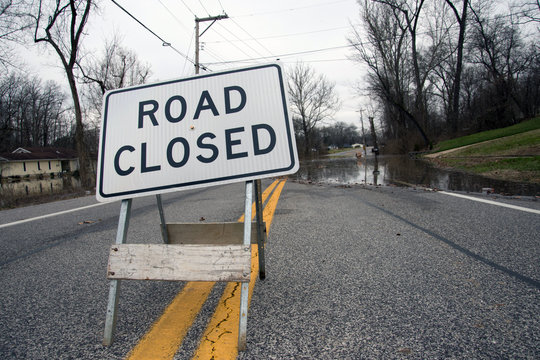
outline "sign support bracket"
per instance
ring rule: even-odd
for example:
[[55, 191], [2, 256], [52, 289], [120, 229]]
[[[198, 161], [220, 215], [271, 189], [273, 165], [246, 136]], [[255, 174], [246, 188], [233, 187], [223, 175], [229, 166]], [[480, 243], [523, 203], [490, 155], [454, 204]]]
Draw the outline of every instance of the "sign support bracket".
[[[247, 326], [248, 299], [249, 297], [249, 282], [241, 282], [240, 309], [239, 324], [238, 351], [244, 351], [246, 348]], [[251, 222], [253, 183], [253, 181], [247, 181], [245, 184], [245, 200], [244, 223], [244, 232], [243, 241], [244, 251], [251, 251]]]
[[161, 224], [160, 225], [163, 242], [166, 244], [169, 244], [168, 234], [167, 231], [165, 218], [163, 209], [162, 202], [161, 194], [157, 194], [156, 197], [158, 209], [160, 217]]
[[[261, 180], [245, 181], [245, 204], [242, 245], [241, 246], [244, 258], [251, 263], [252, 223], [251, 219], [252, 215], [253, 193], [255, 191], [255, 208], [257, 220], [252, 224], [257, 227], [257, 245], [260, 249], [259, 257], [259, 261], [262, 266], [264, 271], [264, 259], [260, 258], [264, 256], [264, 244], [265, 238], [263, 235], [262, 208], [261, 189]], [[118, 310], [118, 303], [120, 292], [121, 278], [115, 278], [115, 272], [117, 268], [111, 269], [111, 256], [109, 259], [109, 269], [108, 273], [110, 277], [109, 295], [105, 323], [105, 328], [103, 341], [103, 345], [107, 346], [112, 343], [116, 327], [116, 323]], [[240, 296], [240, 308], [238, 342], [238, 351], [245, 351], [247, 344], [247, 321], [249, 294], [249, 289], [250, 265], [247, 264], [242, 276]], [[121, 245], [126, 246], [127, 236], [131, 214], [132, 199], [127, 199], [122, 201], [121, 205], [116, 239], [113, 248], [113, 252], [118, 252]], [[174, 245], [174, 238], [169, 238], [167, 226], [163, 209], [161, 196], [157, 194], [156, 198], [161, 222], [160, 227], [163, 240], [165, 244], [161, 245], [156, 244], [155, 246], [183, 246], [181, 245]], [[265, 277], [259, 272], [261, 279]]]
[[266, 229], [263, 229], [264, 223], [263, 224], [262, 201], [262, 195], [261, 180], [259, 179], [254, 181], [255, 191], [256, 214], [257, 232], [258, 257], [259, 259], [259, 279], [264, 280], [266, 275], [265, 266], [265, 257], [264, 240], [263, 233]]
[[[111, 344], [116, 325], [118, 301], [120, 290], [120, 280], [110, 280], [109, 292], [109, 296], [106, 315], [103, 345], [107, 346]], [[131, 211], [132, 199], [127, 199], [122, 201], [121, 206], [116, 239], [115, 244], [122, 244], [126, 243]]]

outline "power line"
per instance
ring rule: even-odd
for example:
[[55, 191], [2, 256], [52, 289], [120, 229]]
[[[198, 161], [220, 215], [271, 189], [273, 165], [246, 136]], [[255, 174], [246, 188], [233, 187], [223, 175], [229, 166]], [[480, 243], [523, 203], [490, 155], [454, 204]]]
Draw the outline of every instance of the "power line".
[[[218, 23], [220, 27], [233, 37], [242, 43], [250, 49], [257, 55], [262, 57], [263, 55], [256, 49], [249, 44], [244, 41], [238, 36], [222, 24]], [[263, 44], [258, 41], [246, 30], [235, 21], [231, 19], [237, 27], [241, 29], [243, 32], [249, 36], [254, 40], [265, 50], [270, 54], [272, 54], [272, 52], [266, 48]], [[223, 38], [232, 45], [249, 57], [250, 55], [243, 50], [237, 46], [230, 40], [226, 38], [219, 32], [215, 30], [216, 34], [217, 34]], [[220, 5], [224, 14], [226, 13], [220, 1]], [[231, 18], [227, 16], [227, 18]], [[224, 62], [226, 61], [221, 61]]]
[[[274, 54], [269, 50], [259, 41], [233, 19], [244, 16], [249, 16], [296, 10], [332, 4], [346, 1], [342, 0], [327, 3], [301, 7], [248, 15], [241, 15], [230, 18], [240, 29], [250, 37], [250, 39], [242, 39], [220, 24], [227, 32], [238, 40], [229, 40], [220, 33], [216, 31], [216, 33], [248, 57], [244, 59], [214, 62], [206, 63], [210, 65], [217, 65], [237, 63], [254, 62], [260, 60], [321, 52], [345, 48], [361, 46], [369, 43], [369, 41], [363, 41], [342, 46], [331, 47], [297, 52], [280, 54]], [[196, 64], [188, 56], [177, 49], [149, 28], [123, 7], [116, 0], [111, 0], [113, 3], [153, 35], [161, 41], [163, 46], [167, 46], [191, 63]], [[347, 27], [337, 27], [328, 29], [318, 30], [300, 33], [263, 37], [258, 39], [264, 39], [294, 36], [342, 29]], [[255, 41], [271, 55], [267, 56], [262, 56], [262, 54], [247, 43], [246, 41]], [[243, 43], [260, 57], [250, 57], [250, 55], [234, 44], [235, 41]], [[486, 19], [493, 20], [517, 15], [516, 12], [511, 14], [497, 15]], [[158, 0], [165, 8], [176, 20], [181, 25], [185, 27], [181, 22], [161, 0]], [[183, 0], [179, 1], [197, 18], [196, 14], [192, 10]], [[310, 62], [338, 61], [343, 61], [347, 59], [332, 59], [328, 60], [314, 60]], [[215, 58], [220, 58], [213, 51], [212, 54]], [[207, 43], [218, 43], [223, 41], [213, 41]], [[427, 31], [417, 33], [420, 35], [427, 33]], [[203, 10], [208, 11], [202, 3]], [[222, 7], [221, 1], [218, 1]]]
[[[227, 42], [228, 42], [233, 46], [236, 48], [245, 55], [249, 57], [251, 56], [247, 53], [241, 48], [234, 43], [229, 40], [219, 32], [216, 32], [216, 34], [217, 34], [221, 37]], [[230, 61], [228, 62], [221, 62], [224, 63], [230, 63]]]
[[[325, 32], [333, 31], [350, 28], [350, 26], [344, 26], [340, 27], [337, 27], [325, 29], [311, 31], [295, 33], [278, 35], [268, 36], [261, 37], [248, 39], [234, 40], [229, 40], [232, 41], [241, 41], [264, 40], [268, 39], [281, 38], [298, 36], [311, 34]], [[206, 43], [220, 43], [224, 42], [218, 40], [216, 41], [210, 41]], [[231, 20], [233, 20], [232, 17]]]
[[[195, 30], [194, 28], [190, 37], [190, 41], [187, 52], [189, 53], [191, 51], [191, 47], [193, 42]], [[186, 73], [185, 72], [186, 61], [185, 63], [184, 61], [184, 65], [182, 70], [182, 74]]]
[[286, 12], [293, 11], [310, 8], [324, 6], [331, 5], [337, 3], [345, 2], [349, 2], [351, 0], [338, 0], [336, 1], [329, 2], [325, 3], [322, 3], [306, 6], [294, 8], [275, 10], [271, 11], [239, 15], [235, 16], [236, 18], [241, 17], [254, 16], [272, 14]]
[[188, 29], [180, 20], [164, 3], [160, 0], [158, 0], [159, 2], [167, 11], [184, 29], [189, 31]]
[[271, 51], [259, 41], [255, 38], [248, 32], [242, 27], [233, 19], [231, 18], [230, 20], [245, 33], [252, 39], [255, 41], [264, 49], [270, 54], [272, 54], [272, 51]]
[[194, 64], [195, 64], [193, 60], [191, 60], [188, 56], [177, 49], [170, 43], [166, 41], [144, 24], [133, 15], [114, 0], [111, 0], [114, 4], [122, 10], [134, 20], [138, 23], [153, 35], [161, 41], [163, 46], [170, 47], [170, 48], [190, 62]]
[[[244, 41], [241, 41], [239, 37], [235, 34], [231, 32], [231, 31], [221, 24], [219, 24], [220, 27], [226, 31], [231, 35], [240, 41], [249, 48], [257, 55], [262, 57], [263, 55], [258, 51]], [[248, 56], [251, 56], [249, 55], [243, 51], [242, 52]], [[235, 46], [238, 48], [239, 47], [233, 44]]]
[[198, 17], [197, 16], [185, 2], [184, 0], [180, 0], [183, 5], [187, 8], [189, 12], [191, 12], [194, 17]]
[[[263, 60], [273, 58], [287, 57], [290, 56], [307, 54], [327, 51], [355, 47], [370, 44], [370, 41], [360, 41], [362, 42], [357, 42], [347, 45], [331, 47], [303, 51], [290, 53], [280, 54], [255, 58], [248, 58], [246, 59], [232, 60], [224, 62], [207, 63], [210, 65], [218, 65], [225, 64], [251, 62], [257, 60]], [[418, 35], [427, 34], [430, 32], [428, 30], [424, 32], [419, 32]], [[393, 36], [385, 39], [380, 39], [383, 41], [388, 41], [393, 39]]]
[[216, 59], [222, 62], [225, 62], [226, 60], [220, 56], [220, 55], [213, 51], [209, 49], [204, 49], [204, 48], [200, 50], [205, 52], [209, 54]]
[[355, 43], [353, 44], [340, 46], [310, 50], [298, 52], [281, 54], [256, 58], [252, 58], [236, 60], [233, 60], [225, 62], [207, 63], [213, 65], [242, 62], [248, 62], [258, 60], [263, 60], [271, 58], [276, 58], [285, 57], [304, 54], [321, 52], [346, 48], [352, 47], [360, 45], [360, 43]]
[[218, 2], [220, 6], [223, 13], [225, 13], [224, 7], [223, 6], [220, 0], [218, 0]]
[[209, 11], [205, 8], [205, 7], [201, 1], [202, 0], [198, 0], [200, 4], [203, 9], [207, 14], [209, 17], [210, 15]]
[[[330, 59], [312, 60], [302, 60], [303, 63], [313, 63], [330, 62], [334, 62], [347, 61], [351, 61], [350, 59], [346, 58], [339, 58], [335, 59]], [[286, 61], [282, 61], [285, 63], [292, 63], [294, 62]]]

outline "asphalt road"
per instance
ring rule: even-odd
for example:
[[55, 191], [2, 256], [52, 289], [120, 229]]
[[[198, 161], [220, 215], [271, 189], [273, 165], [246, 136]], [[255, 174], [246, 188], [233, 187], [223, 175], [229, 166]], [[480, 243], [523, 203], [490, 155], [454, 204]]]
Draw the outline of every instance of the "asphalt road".
[[[296, 183], [288, 180], [281, 195], [270, 230], [266, 258], [266, 280], [257, 282], [252, 298], [248, 319], [247, 349], [238, 359], [536, 359], [540, 358], [540, 215], [418, 189], [387, 187], [342, 187]], [[108, 249], [115, 238], [120, 204], [116, 202], [47, 218], [0, 228], [0, 359], [123, 359], [184, 285], [176, 282], [123, 282], [115, 342], [109, 348], [101, 345], [108, 291], [106, 276]], [[167, 221], [191, 222], [236, 221], [243, 211], [243, 184], [232, 185], [163, 195]], [[154, 196], [134, 200], [127, 242], [138, 243], [160, 243], [159, 219]], [[225, 285], [219, 283], [214, 288], [174, 358], [190, 360]], [[0, 225], [23, 219], [94, 204], [92, 196], [0, 212]], [[530, 199], [493, 199], [498, 202], [540, 210], [540, 204]], [[263, 189], [272, 182], [263, 181]]]

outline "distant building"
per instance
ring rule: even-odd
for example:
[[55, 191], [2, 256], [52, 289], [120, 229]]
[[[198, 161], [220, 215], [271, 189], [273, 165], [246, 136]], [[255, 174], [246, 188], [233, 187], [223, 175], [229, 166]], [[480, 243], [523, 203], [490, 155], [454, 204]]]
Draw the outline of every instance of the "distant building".
[[77, 152], [71, 149], [50, 147], [20, 147], [9, 153], [0, 153], [0, 177], [4, 178], [13, 177], [36, 177], [53, 174], [72, 172], [79, 169], [79, 164]]

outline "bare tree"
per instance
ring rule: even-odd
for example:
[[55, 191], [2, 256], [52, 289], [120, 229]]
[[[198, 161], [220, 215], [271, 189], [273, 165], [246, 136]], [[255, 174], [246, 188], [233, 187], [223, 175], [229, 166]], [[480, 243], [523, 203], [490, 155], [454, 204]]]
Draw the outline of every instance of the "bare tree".
[[74, 106], [75, 124], [75, 139], [79, 160], [81, 184], [84, 188], [91, 188], [95, 182], [95, 178], [91, 169], [89, 156], [85, 142], [81, 103], [75, 75], [76, 66], [84, 28], [87, 22], [92, 6], [92, 0], [72, 0], [66, 1], [56, 0], [54, 4], [40, 0], [38, 12], [35, 18], [34, 42], [39, 43], [44, 43], [52, 47], [62, 62], [70, 88]]
[[533, 22], [540, 23], [540, 0], [518, 0], [513, 3], [512, 7], [514, 11], [518, 12], [525, 22]]
[[37, 92], [32, 98], [31, 116], [32, 122], [32, 138], [34, 144], [46, 147], [50, 145], [55, 139], [55, 129], [62, 120], [61, 116], [66, 109], [64, 107], [65, 95], [62, 91], [59, 85], [52, 81], [49, 81], [42, 85], [40, 81], [33, 81], [33, 84], [39, 84]]
[[427, 126], [427, 117], [424, 98], [424, 87], [427, 77], [427, 70], [422, 75], [421, 70], [420, 59], [418, 47], [418, 30], [420, 17], [425, 0], [375, 0], [378, 2], [392, 8], [394, 16], [397, 20], [396, 24], [407, 30], [410, 36], [411, 56], [411, 60], [414, 77], [414, 82], [416, 87], [414, 104], [416, 116], [424, 128]]
[[[394, 151], [408, 151], [413, 144], [416, 148], [420, 139], [414, 139], [411, 130], [413, 124], [427, 145], [428, 139], [443, 134], [481, 130], [507, 125], [525, 117], [531, 117], [538, 113], [540, 85], [538, 86], [540, 54], [535, 26], [530, 25], [540, 8], [537, 0], [521, 0], [522, 6], [508, 14], [497, 14], [508, 2], [497, 4], [488, 0], [358, 0], [363, 27], [353, 28], [354, 34], [348, 41], [356, 50], [351, 58], [366, 65], [368, 69], [366, 80], [358, 89], [361, 95], [367, 91], [378, 100], [384, 133], [387, 139], [397, 139], [393, 143]], [[445, 117], [446, 122], [436, 120]]]
[[487, 81], [492, 85], [492, 107], [491, 111], [493, 119], [491, 127], [503, 126], [515, 123], [517, 118], [523, 117], [526, 113], [525, 107], [517, 91], [520, 77], [525, 74], [538, 56], [535, 46], [528, 47], [521, 35], [518, 25], [510, 19], [501, 17], [492, 18], [483, 14], [481, 9], [471, 9], [474, 21], [471, 45], [472, 56], [471, 61], [484, 69]]
[[141, 62], [133, 51], [125, 48], [121, 45], [121, 40], [119, 36], [115, 35], [112, 40], [106, 42], [103, 52], [99, 58], [91, 58], [89, 57], [78, 63], [78, 65], [83, 75], [83, 81], [90, 86], [85, 94], [91, 112], [99, 116], [101, 115], [102, 99], [106, 91], [133, 85], [143, 84], [147, 81], [151, 74], [150, 65]]
[[14, 120], [19, 112], [18, 105], [18, 91], [20, 86], [18, 82], [18, 77], [11, 73], [9, 76], [4, 77], [0, 83], [0, 152], [8, 151], [12, 145], [16, 143], [16, 133], [17, 125]]
[[10, 66], [14, 65], [11, 43], [21, 43], [24, 33], [23, 31], [32, 27], [32, 19], [29, 15], [29, 7], [31, 3], [31, 0], [0, 0], [0, 65], [6, 69]]
[[62, 135], [60, 129], [65, 126], [63, 114], [65, 110], [64, 104], [65, 96], [59, 85], [51, 81], [44, 83], [38, 77], [29, 77], [19, 74], [11, 74], [0, 81], [0, 151], [7, 151], [19, 146], [48, 146]]
[[415, 81], [415, 73], [412, 69], [410, 53], [410, 41], [408, 25], [404, 17], [393, 7], [383, 3], [365, 0], [361, 5], [361, 16], [364, 26], [365, 34], [353, 27], [354, 35], [348, 40], [356, 51], [352, 56], [353, 60], [366, 64], [368, 68], [367, 80], [370, 92], [379, 98], [384, 109], [388, 134], [393, 138], [404, 138], [410, 125], [414, 126], [421, 136], [425, 144], [429, 144], [429, 139], [423, 127], [418, 120], [414, 110], [419, 97], [411, 104], [410, 90]]
[[288, 91], [293, 113], [299, 120], [299, 127], [304, 139], [304, 151], [306, 155], [309, 155], [312, 143], [311, 136], [315, 126], [323, 121], [331, 119], [340, 106], [340, 102], [334, 90], [334, 84], [328, 81], [325, 76], [321, 74], [317, 75], [313, 69], [307, 65], [299, 62], [288, 75]]
[[469, 0], [462, 0], [462, 8], [461, 12], [457, 9], [455, 1], [445, 0], [452, 10], [459, 25], [459, 32], [458, 39], [455, 51], [457, 55], [455, 63], [455, 69], [453, 72], [451, 89], [449, 99], [449, 110], [448, 119], [451, 125], [452, 133], [456, 134], [458, 130], [459, 113], [460, 105], [461, 79], [463, 68], [463, 64], [465, 36], [467, 21], [467, 13], [469, 6]]
[[341, 121], [334, 122], [336, 123], [325, 126], [320, 129], [320, 133], [323, 143], [328, 146], [332, 145], [342, 147], [345, 145], [351, 145], [357, 142], [361, 142], [361, 136], [358, 129], [355, 125], [345, 123]]

